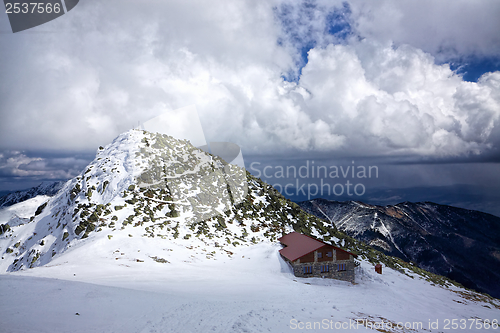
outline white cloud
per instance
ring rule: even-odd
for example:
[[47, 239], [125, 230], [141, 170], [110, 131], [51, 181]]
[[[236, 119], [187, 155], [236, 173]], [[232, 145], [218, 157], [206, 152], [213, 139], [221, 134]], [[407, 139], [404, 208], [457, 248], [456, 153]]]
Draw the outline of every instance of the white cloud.
[[67, 179], [76, 176], [88, 163], [87, 159], [71, 157], [28, 157], [25, 153], [18, 151], [5, 151], [0, 156], [0, 177], [2, 180], [11, 179], [21, 179], [18, 177], [28, 178], [33, 180], [40, 179], [46, 180], [51, 179]]
[[308, 64], [304, 69], [300, 84], [313, 94], [307, 105], [312, 109], [320, 111], [333, 127], [335, 133], [349, 137], [348, 148], [361, 153], [396, 154], [436, 155], [441, 156], [478, 153], [491, 147], [495, 143], [489, 138], [500, 117], [500, 101], [498, 94], [499, 73], [486, 75], [477, 83], [464, 82], [445, 65], [437, 66], [430, 55], [409, 46], [395, 48], [390, 45], [383, 45], [363, 41], [349, 46], [331, 45], [324, 49], [310, 51]]
[[494, 56], [498, 57], [500, 52], [500, 22], [498, 18], [500, 14], [500, 6], [497, 0], [488, 0], [479, 2], [470, 0], [445, 0], [437, 1], [431, 0], [411, 1], [389, 0], [375, 1], [364, 1], [352, 2], [353, 18], [356, 22], [356, 27], [359, 33], [364, 37], [381, 42], [391, 41], [397, 44], [409, 44], [438, 56], [443, 60], [463, 55]]
[[19, 176], [23, 176], [27, 174], [23, 171], [18, 169], [20, 165], [28, 163], [34, 162], [41, 160], [40, 158], [30, 158], [21, 153], [22, 152], [14, 151], [7, 154], [0, 154], [0, 174], [3, 176], [8, 175]]
[[[52, 34], [20, 34], [0, 37], [2, 62], [0, 145], [2, 149], [92, 150], [111, 141], [118, 134], [169, 109], [196, 104], [208, 141], [229, 141], [239, 144], [247, 154], [289, 154], [294, 151], [340, 152], [355, 155], [383, 155], [452, 156], [483, 152], [499, 145], [498, 126], [500, 103], [499, 73], [484, 76], [478, 83], [465, 83], [446, 66], [436, 66], [433, 57], [417, 47], [434, 51], [447, 41], [459, 38], [450, 30], [443, 30], [447, 19], [437, 23], [433, 17], [445, 10], [439, 4], [428, 24], [439, 27], [436, 41], [426, 42], [420, 35], [429, 36], [426, 29], [411, 30], [418, 22], [404, 21], [413, 7], [407, 4], [390, 6], [389, 0], [379, 7], [367, 4], [373, 10], [369, 12], [352, 5], [354, 25], [367, 39], [361, 41], [350, 39], [342, 45], [328, 45], [332, 38], [318, 36], [325, 31], [317, 25], [325, 21], [313, 15], [315, 29], [308, 31], [320, 41], [309, 53], [309, 60], [298, 83], [284, 82], [281, 76], [295, 66], [296, 50], [278, 45], [278, 38], [283, 37], [271, 3], [248, 1], [189, 2], [131, 1], [84, 1], [67, 15], [42, 27], [46, 30], [65, 31]], [[497, 52], [486, 44], [498, 45], [491, 31], [493, 25], [488, 11], [479, 39], [467, 35], [454, 43], [466, 50], [476, 47], [484, 53]], [[452, 14], [471, 6], [461, 2], [449, 10]], [[432, 5], [426, 1], [416, 12], [419, 16]], [[395, 47], [391, 40], [391, 30], [396, 42], [415, 44]], [[487, 11], [492, 5], [487, 1], [480, 11]]]

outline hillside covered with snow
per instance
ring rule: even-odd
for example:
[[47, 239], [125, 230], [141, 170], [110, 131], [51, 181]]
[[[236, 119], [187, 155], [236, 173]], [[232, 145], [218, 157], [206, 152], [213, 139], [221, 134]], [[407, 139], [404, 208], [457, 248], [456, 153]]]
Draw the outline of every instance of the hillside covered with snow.
[[[131, 130], [121, 135], [106, 147], [100, 147], [94, 161], [77, 177], [67, 182], [54, 197], [36, 198], [1, 211], [0, 260], [0, 310], [3, 319], [0, 331], [15, 332], [272, 332], [340, 330], [365, 331], [367, 326], [381, 325], [386, 332], [440, 332], [457, 323], [470, 331], [492, 329], [500, 316], [500, 300], [460, 288], [458, 284], [395, 258], [387, 256], [340, 232], [328, 222], [306, 213], [271, 187], [243, 170], [192, 146], [189, 142], [143, 131]], [[306, 279], [296, 278], [279, 255], [278, 237], [293, 230], [305, 233], [358, 254], [355, 284], [333, 280], [313, 278]], [[375, 274], [373, 263], [383, 263], [383, 275]]]

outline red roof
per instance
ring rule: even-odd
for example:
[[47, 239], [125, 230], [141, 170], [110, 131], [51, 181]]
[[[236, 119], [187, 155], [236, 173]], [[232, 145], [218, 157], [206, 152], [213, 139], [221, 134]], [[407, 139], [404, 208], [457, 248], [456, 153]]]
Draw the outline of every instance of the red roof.
[[295, 261], [297, 259], [326, 245], [334, 248], [341, 251], [357, 256], [351, 253], [341, 249], [335, 246], [330, 245], [306, 235], [296, 232], [292, 232], [278, 239], [282, 244], [287, 246], [279, 251], [284, 257], [291, 261]]

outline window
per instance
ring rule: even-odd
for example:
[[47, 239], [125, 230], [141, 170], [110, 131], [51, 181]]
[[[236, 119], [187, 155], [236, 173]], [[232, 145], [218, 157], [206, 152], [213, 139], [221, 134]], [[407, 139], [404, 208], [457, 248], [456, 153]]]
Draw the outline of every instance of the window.
[[331, 258], [332, 256], [332, 252], [330, 252], [332, 251], [328, 252], [327, 251], [326, 256]]
[[317, 258], [322, 258], [322, 252], [317, 252]]
[[344, 263], [340, 264], [337, 264], [338, 271], [346, 271], [346, 264]]
[[322, 265], [321, 268], [321, 273], [324, 273], [329, 272], [329, 265]]
[[312, 274], [312, 266], [304, 266], [303, 269], [303, 274]]

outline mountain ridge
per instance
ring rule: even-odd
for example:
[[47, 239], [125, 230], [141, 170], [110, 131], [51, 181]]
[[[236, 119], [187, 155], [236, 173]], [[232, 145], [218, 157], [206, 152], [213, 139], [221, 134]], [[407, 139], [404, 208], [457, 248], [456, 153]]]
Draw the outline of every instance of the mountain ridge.
[[[275, 190], [250, 176], [243, 170], [192, 146], [186, 141], [143, 131], [132, 130], [121, 135], [109, 145], [98, 150], [95, 158], [80, 175], [65, 183], [61, 191], [38, 208], [27, 223], [10, 228], [4, 232], [4, 238], [10, 241], [2, 247], [5, 258], [1, 266], [3, 270], [13, 271], [44, 265], [85, 238], [93, 237], [102, 232], [111, 240], [116, 232], [125, 231], [136, 237], [158, 237], [172, 240], [197, 238], [228, 254], [233, 244], [254, 243], [264, 240], [274, 240], [284, 231], [284, 224], [269, 221], [288, 221], [288, 211], [295, 209], [297, 216], [301, 209], [290, 207], [281, 210], [279, 202], [268, 202], [266, 198], [270, 192], [274, 199]], [[14, 228], [23, 229], [22, 237], [12, 232]], [[248, 189], [243, 186], [235, 186], [244, 180]], [[290, 223], [298, 221], [291, 215]], [[217, 237], [225, 242], [213, 241]]]
[[48, 182], [50, 183], [43, 182], [36, 186], [28, 189], [12, 192], [0, 197], [0, 208], [7, 207], [15, 204], [35, 197], [41, 195], [53, 196], [62, 188], [66, 181], [57, 181], [55, 182]]
[[465, 286], [500, 297], [500, 292], [496, 283], [500, 277], [500, 218], [486, 213], [427, 202], [418, 203], [404, 202], [396, 205], [380, 206], [353, 201], [341, 202], [322, 199], [316, 199], [298, 204], [307, 212], [327, 219], [343, 232], [376, 248], [388, 255], [395, 256], [409, 262], [415, 262], [419, 267], [437, 274], [446, 276], [461, 283]]

